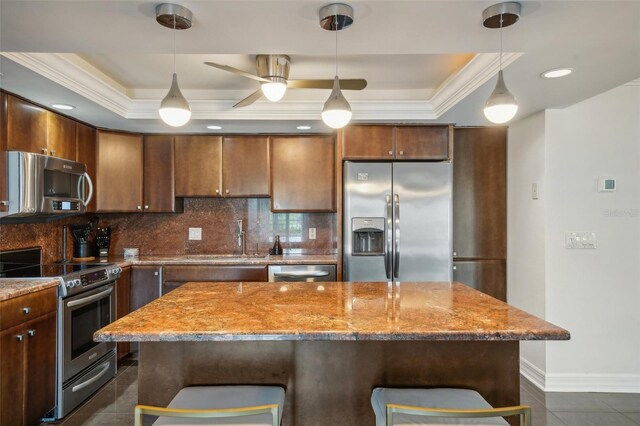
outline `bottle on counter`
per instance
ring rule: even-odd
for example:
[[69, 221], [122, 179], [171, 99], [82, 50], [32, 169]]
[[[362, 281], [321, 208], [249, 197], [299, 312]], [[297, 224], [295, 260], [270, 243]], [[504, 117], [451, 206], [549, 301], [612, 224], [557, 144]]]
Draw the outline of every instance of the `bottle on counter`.
[[275, 255], [281, 255], [283, 254], [283, 250], [280, 242], [280, 238], [279, 235], [277, 235], [272, 249], [270, 254]]

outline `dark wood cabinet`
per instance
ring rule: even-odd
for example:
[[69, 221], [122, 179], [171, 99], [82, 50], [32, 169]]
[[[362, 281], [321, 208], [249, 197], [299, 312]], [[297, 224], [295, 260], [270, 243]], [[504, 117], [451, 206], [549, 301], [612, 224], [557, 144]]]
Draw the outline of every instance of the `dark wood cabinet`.
[[347, 127], [340, 132], [343, 159], [352, 160], [445, 160], [450, 158], [449, 150], [451, 127], [447, 125], [431, 126], [418, 126], [404, 125], [400, 126], [386, 125], [352, 125]]
[[96, 180], [96, 129], [92, 127], [79, 123], [76, 123], [76, 161], [86, 164], [87, 172], [94, 183], [94, 193], [92, 199], [87, 207], [88, 212], [96, 212], [96, 201], [98, 188], [95, 186]]
[[76, 122], [70, 119], [47, 110], [47, 143], [48, 155], [75, 161], [76, 159]]
[[234, 136], [223, 138], [222, 153], [222, 185], [224, 189], [223, 196], [228, 197], [269, 197], [269, 136]]
[[[122, 272], [116, 283], [116, 319], [119, 319], [126, 315], [130, 312], [131, 286], [131, 267], [124, 267]], [[121, 359], [131, 351], [129, 342], [117, 342], [117, 358]]]
[[[47, 415], [55, 406], [56, 337], [56, 289], [49, 289], [5, 301], [0, 303], [0, 313], [2, 320], [0, 335], [0, 396], [0, 425], [39, 425], [41, 418]], [[25, 307], [31, 308], [27, 315], [22, 311]]]
[[175, 189], [177, 197], [209, 197], [221, 195], [221, 184], [222, 140], [221, 136], [175, 136]]
[[99, 131], [97, 139], [97, 175], [95, 185], [97, 189], [96, 206], [98, 212], [141, 212], [143, 207], [143, 139], [141, 135], [124, 134]]
[[7, 94], [0, 92], [0, 211], [8, 211], [8, 199], [7, 176], [7, 159], [6, 155], [7, 147]]
[[506, 302], [506, 260], [474, 260], [470, 261], [453, 261], [454, 268], [453, 275], [454, 281], [460, 282], [485, 293], [502, 301]]
[[446, 126], [399, 126], [395, 128], [395, 158], [401, 160], [445, 160], [449, 158], [449, 139], [450, 127]]
[[324, 212], [336, 212], [336, 202], [335, 141], [333, 136], [283, 136], [272, 138], [270, 146], [271, 208], [273, 212], [303, 212], [307, 211]]
[[134, 311], [154, 300], [160, 297], [162, 289], [162, 266], [131, 266], [130, 289], [130, 311]]
[[15, 97], [8, 95], [8, 102], [7, 143], [7, 149], [44, 154], [48, 154], [47, 139], [47, 110]]
[[506, 259], [506, 195], [507, 129], [503, 127], [484, 127], [482, 128], [455, 128], [454, 133], [454, 146], [455, 158], [453, 162], [453, 250], [456, 258]]
[[144, 180], [144, 195], [143, 212], [171, 212], [182, 211], [182, 201], [176, 201], [174, 181], [174, 137], [170, 135], [144, 136]]
[[268, 281], [268, 271], [266, 266], [226, 266], [196, 265], [181, 266], [166, 266], [164, 269], [164, 274], [163, 295], [177, 288], [187, 282], [264, 282]]

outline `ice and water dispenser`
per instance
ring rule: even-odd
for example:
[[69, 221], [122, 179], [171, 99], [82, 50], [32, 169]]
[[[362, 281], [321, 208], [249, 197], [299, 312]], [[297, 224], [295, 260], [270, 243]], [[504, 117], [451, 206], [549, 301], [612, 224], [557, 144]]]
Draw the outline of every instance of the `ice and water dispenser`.
[[384, 255], [384, 240], [385, 218], [366, 217], [364, 218], [352, 218], [353, 248], [353, 255], [367, 256]]

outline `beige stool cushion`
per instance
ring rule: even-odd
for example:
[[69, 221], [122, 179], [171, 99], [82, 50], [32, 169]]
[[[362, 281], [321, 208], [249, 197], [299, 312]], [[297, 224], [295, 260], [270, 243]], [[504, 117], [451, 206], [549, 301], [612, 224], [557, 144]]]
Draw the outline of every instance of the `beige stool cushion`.
[[[240, 385], [236, 386], [194, 386], [181, 389], [169, 404], [167, 408], [200, 409], [211, 409], [234, 408], [275, 404], [279, 404], [279, 417], [281, 422], [285, 395], [284, 389], [277, 386], [251, 386]], [[187, 425], [213, 425], [272, 426], [272, 415], [266, 412], [265, 414], [237, 417], [214, 419], [199, 419], [162, 417], [152, 424], [155, 426]]]
[[[468, 409], [478, 409], [493, 408], [478, 392], [472, 390], [443, 388], [429, 389], [411, 389], [377, 388], [372, 391], [371, 402], [376, 418], [376, 426], [386, 426], [386, 404], [395, 404], [429, 408]], [[456, 418], [430, 417], [402, 414], [393, 414], [394, 426], [415, 425], [459, 425], [508, 426], [507, 422], [501, 417], [481, 418]]]

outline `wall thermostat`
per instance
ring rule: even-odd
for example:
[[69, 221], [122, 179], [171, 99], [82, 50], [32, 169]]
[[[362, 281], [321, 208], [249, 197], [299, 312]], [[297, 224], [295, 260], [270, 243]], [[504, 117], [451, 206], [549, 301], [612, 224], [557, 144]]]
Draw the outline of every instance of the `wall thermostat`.
[[616, 181], [614, 178], [608, 177], [602, 177], [602, 176], [598, 178], [598, 188], [599, 192], [612, 192], [616, 190]]

